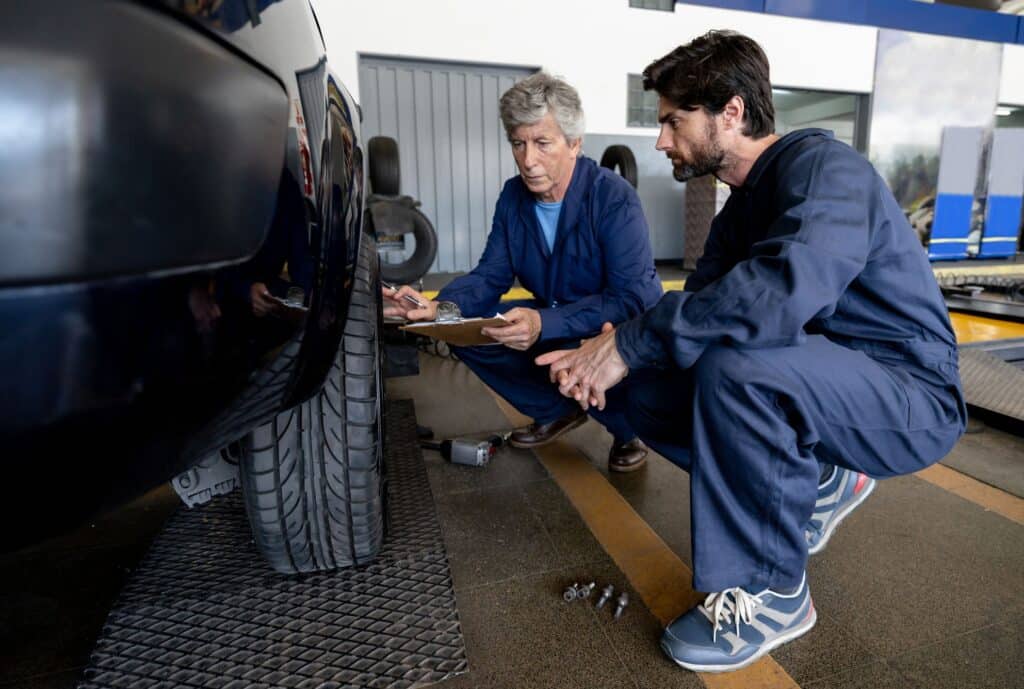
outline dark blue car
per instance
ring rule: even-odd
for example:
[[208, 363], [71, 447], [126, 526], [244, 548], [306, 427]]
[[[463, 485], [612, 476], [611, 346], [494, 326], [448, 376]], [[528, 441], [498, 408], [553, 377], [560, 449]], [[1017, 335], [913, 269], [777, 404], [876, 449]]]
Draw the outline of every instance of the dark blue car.
[[329, 68], [322, 36], [308, 0], [40, 0], [4, 3], [0, 13], [0, 313], [0, 434], [5, 482], [1, 521], [5, 549], [17, 548], [133, 498], [228, 447], [233, 448], [256, 542], [277, 571], [306, 572], [368, 561], [377, 553], [383, 536], [379, 274], [373, 235], [363, 228], [364, 150], [357, 105]]

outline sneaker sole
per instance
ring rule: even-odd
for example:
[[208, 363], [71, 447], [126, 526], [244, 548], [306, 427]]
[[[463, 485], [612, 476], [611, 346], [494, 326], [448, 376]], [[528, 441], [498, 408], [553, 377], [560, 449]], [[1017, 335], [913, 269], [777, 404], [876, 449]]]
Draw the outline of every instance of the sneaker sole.
[[508, 444], [514, 447], [522, 449], [531, 449], [547, 445], [566, 433], [576, 428], [586, 422], [589, 417], [587, 414], [583, 414], [574, 421], [547, 439], [541, 442], [529, 443], [524, 443], [509, 439]]
[[838, 511], [832, 523], [823, 535], [823, 538], [814, 546], [808, 548], [808, 555], [814, 555], [820, 553], [825, 547], [837, 528], [848, 515], [863, 503], [863, 502], [873, 491], [878, 481], [868, 477], [868, 483], [859, 496], [852, 502], [848, 504]]
[[735, 671], [749, 666], [767, 655], [773, 650], [784, 644], [799, 638], [808, 632], [815, 626], [817, 618], [816, 609], [812, 608], [812, 613], [804, 623], [790, 631], [774, 639], [749, 658], [735, 665], [700, 665], [681, 662], [673, 657], [664, 643], [660, 644], [663, 651], [675, 664], [683, 668], [694, 672], [715, 674]]

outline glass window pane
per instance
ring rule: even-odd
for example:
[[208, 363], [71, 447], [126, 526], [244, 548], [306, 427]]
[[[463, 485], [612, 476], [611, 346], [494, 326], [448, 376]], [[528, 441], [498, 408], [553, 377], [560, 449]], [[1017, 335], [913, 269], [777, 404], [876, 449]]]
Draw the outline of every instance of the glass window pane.
[[667, 11], [674, 11], [675, 0], [629, 0], [629, 6], [634, 8], [660, 10]]
[[776, 130], [780, 135], [802, 128], [820, 128], [833, 131], [837, 139], [853, 146], [856, 138], [857, 117], [857, 95], [844, 93], [778, 88], [773, 90], [773, 101], [776, 113]]
[[642, 91], [642, 75], [629, 74], [627, 81], [627, 126], [657, 127], [657, 108], [658, 98], [655, 92]]

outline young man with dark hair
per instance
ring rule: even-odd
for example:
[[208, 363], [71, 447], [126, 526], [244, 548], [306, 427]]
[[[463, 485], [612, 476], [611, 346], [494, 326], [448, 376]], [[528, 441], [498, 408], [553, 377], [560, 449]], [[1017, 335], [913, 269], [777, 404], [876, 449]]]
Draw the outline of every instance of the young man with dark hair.
[[768, 62], [759, 45], [743, 35], [722, 31], [702, 36], [651, 64], [645, 71], [645, 87], [659, 93], [660, 149], [671, 159], [677, 180], [710, 173], [732, 187], [731, 196], [712, 224], [704, 254], [682, 292], [670, 292], [644, 314], [585, 342], [579, 350], [554, 352], [538, 358], [564, 393], [585, 407], [604, 404], [606, 392], [633, 370], [661, 366], [665, 374], [630, 386], [629, 421], [640, 437], [689, 473], [695, 589], [711, 593], [703, 603], [669, 624], [660, 645], [677, 664], [694, 671], [717, 672], [738, 669], [813, 628], [816, 617], [805, 572], [807, 557], [822, 550], [836, 528], [872, 491], [876, 479], [919, 471], [944, 456], [964, 431], [966, 412], [958, 372], [956, 343], [942, 297], [920, 244], [885, 183], [864, 158], [824, 130], [808, 129], [775, 136]]

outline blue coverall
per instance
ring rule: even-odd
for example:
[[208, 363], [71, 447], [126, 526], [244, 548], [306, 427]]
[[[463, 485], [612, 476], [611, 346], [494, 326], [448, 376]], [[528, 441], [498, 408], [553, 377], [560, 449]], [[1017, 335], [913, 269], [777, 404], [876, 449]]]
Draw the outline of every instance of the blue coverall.
[[[456, 303], [465, 317], [488, 316], [520, 305], [539, 310], [542, 328], [538, 341], [525, 353], [500, 346], [456, 348], [457, 355], [486, 383], [520, 411], [542, 425], [563, 417], [577, 407], [576, 402], [561, 396], [548, 377], [547, 369], [534, 365], [534, 357], [548, 351], [578, 347], [580, 340], [597, 334], [604, 322], [621, 323], [639, 315], [659, 299], [663, 293], [655, 270], [647, 225], [636, 192], [624, 179], [585, 157], [578, 157], [562, 206], [553, 248], [549, 250], [534, 210], [535, 198], [518, 176], [507, 181], [497, 202], [491, 231], [481, 259], [473, 271], [456, 279], [439, 292], [437, 299]], [[604, 411], [590, 409], [591, 415], [609, 429], [618, 444], [629, 441], [637, 435], [628, 427], [623, 410], [626, 389], [611, 395]], [[516, 279], [533, 294], [534, 300], [498, 303]]]
[[789, 133], [766, 150], [714, 220], [704, 254], [682, 291], [669, 292], [651, 311], [617, 328], [616, 347], [631, 370], [667, 366], [665, 375], [631, 387], [628, 419], [639, 436], [690, 473], [694, 587], [698, 591], [788, 589], [799, 585], [807, 557], [804, 530], [815, 502], [820, 462], [841, 466], [879, 478], [919, 471], [947, 454], [966, 427], [966, 411], [959, 378], [956, 342], [941, 294], [922, 248], [889, 189], [867, 160], [824, 130], [810, 129]]

